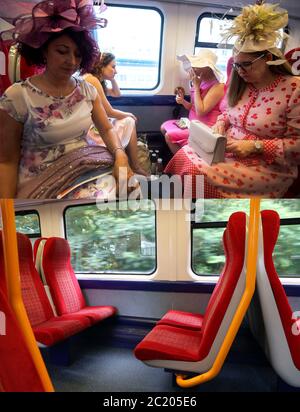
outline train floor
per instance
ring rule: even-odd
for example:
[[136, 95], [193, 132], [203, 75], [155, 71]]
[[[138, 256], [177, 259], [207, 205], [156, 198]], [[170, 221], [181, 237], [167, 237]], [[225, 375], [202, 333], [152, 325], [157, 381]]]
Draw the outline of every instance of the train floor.
[[[171, 373], [166, 372], [162, 369], [149, 367], [135, 358], [132, 349], [107, 345], [101, 345], [95, 340], [90, 340], [84, 343], [69, 366], [58, 366], [47, 362], [47, 367], [55, 388], [56, 392], [181, 392], [185, 391], [174, 384]], [[197, 387], [189, 389], [189, 391], [204, 392], [273, 392], [278, 390], [278, 378], [254, 339], [249, 333], [239, 334], [219, 375], [213, 380]]]

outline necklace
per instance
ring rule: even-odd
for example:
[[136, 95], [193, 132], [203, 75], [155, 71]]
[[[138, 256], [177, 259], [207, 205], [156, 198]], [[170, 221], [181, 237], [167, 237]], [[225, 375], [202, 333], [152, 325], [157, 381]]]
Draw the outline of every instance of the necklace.
[[[52, 97], [56, 99], [63, 99], [67, 96], [73, 91], [69, 91], [71, 87], [70, 83], [65, 86], [59, 88], [51, 83], [51, 82], [45, 72], [42, 75], [42, 81], [44, 78], [44, 85], [46, 88], [46, 92]], [[71, 77], [72, 86], [72, 90], [77, 86], [77, 81], [75, 78]], [[73, 84], [73, 80], [75, 80], [75, 85], [73, 88], [74, 82]]]

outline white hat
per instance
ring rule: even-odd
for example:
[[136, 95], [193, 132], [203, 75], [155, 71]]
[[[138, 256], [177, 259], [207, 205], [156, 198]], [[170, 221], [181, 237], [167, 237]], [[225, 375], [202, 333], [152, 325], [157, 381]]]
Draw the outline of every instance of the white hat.
[[190, 56], [183, 55], [177, 56], [177, 60], [182, 61], [184, 70], [188, 71], [192, 68], [198, 68], [209, 67], [213, 72], [218, 81], [221, 81], [223, 77], [222, 72], [217, 68], [216, 63], [218, 58], [217, 55], [210, 50], [206, 49], [202, 49], [198, 55], [194, 55]]

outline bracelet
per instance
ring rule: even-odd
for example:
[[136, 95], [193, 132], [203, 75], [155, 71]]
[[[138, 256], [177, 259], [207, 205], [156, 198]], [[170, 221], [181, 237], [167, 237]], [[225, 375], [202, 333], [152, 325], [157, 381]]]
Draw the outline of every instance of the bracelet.
[[122, 150], [125, 154], [125, 151], [123, 147], [117, 146], [119, 147], [114, 148], [113, 152], [112, 153], [115, 158], [115, 154], [117, 150]]

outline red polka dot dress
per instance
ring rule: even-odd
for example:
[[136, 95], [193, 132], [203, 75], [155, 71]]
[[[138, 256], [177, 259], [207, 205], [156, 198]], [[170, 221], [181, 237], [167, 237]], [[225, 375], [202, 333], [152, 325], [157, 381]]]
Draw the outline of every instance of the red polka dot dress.
[[300, 78], [292, 76], [278, 76], [274, 82], [267, 87], [257, 90], [250, 83], [236, 107], [227, 109], [218, 119], [225, 121], [227, 139], [242, 140], [262, 140], [264, 144], [263, 153], [251, 155], [244, 160], [230, 153], [226, 154], [225, 162], [209, 165], [199, 158], [190, 146], [185, 146], [178, 151], [166, 167], [165, 172], [182, 175], [204, 175], [204, 197], [223, 197], [228, 198], [233, 197], [237, 198], [241, 197], [258, 196], [273, 198], [282, 197], [297, 176], [297, 164], [300, 164]]

